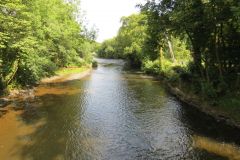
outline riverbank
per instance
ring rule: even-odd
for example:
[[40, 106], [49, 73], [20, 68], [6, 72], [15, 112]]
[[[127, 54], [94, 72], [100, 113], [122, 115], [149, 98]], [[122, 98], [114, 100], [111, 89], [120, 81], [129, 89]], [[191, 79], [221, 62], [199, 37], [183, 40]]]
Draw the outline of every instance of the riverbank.
[[[182, 102], [188, 104], [188, 105], [196, 108], [200, 111], [214, 118], [216, 121], [224, 123], [233, 127], [235, 127], [240, 128], [240, 120], [239, 113], [240, 115], [240, 110], [239, 106], [232, 107], [226, 108], [226, 106], [219, 106], [219, 104], [212, 105], [210, 104], [211, 102], [195, 94], [190, 91], [185, 90], [179, 86], [173, 85], [170, 83], [166, 81], [165, 80], [166, 87], [169, 92], [176, 97]], [[229, 99], [225, 101], [231, 101], [231, 99]], [[220, 101], [220, 100], [221, 99], [217, 100]]]
[[[194, 93], [191, 89], [190, 84], [188, 84], [188, 86], [181, 84], [183, 85], [176, 83], [172, 83], [163, 75], [158, 75], [149, 73], [145, 73], [141, 71], [132, 70], [134, 74], [135, 73], [142, 75], [147, 75], [161, 82], [165, 85], [166, 90], [172, 95], [176, 97], [179, 100], [187, 105], [195, 108], [209, 116], [213, 117], [216, 121], [224, 123], [230, 126], [239, 128], [240, 130], [240, 107], [239, 105], [232, 105], [239, 102], [239, 101], [236, 95], [234, 96], [227, 95], [219, 98], [214, 102], [207, 100], [199, 95], [195, 94]], [[220, 104], [224, 104], [225, 105], [220, 105]]]
[[149, 65], [145, 66], [141, 69], [147, 74], [152, 75], [161, 81], [164, 81], [168, 91], [179, 99], [179, 100], [192, 106], [212, 117], [214, 117], [217, 121], [224, 122], [232, 126], [240, 128], [240, 94], [237, 83], [232, 86], [223, 82], [220, 84], [215, 84], [217, 80], [208, 82], [200, 76], [191, 72], [186, 66], [179, 66], [176, 64], [170, 62], [167, 66], [167, 64], [160, 69], [157, 62], [153, 62]]
[[56, 72], [56, 76], [51, 77], [42, 79], [40, 83], [40, 84], [49, 83], [59, 83], [72, 80], [80, 79], [88, 75], [91, 71], [91, 67], [85, 67], [77, 68], [74, 67], [70, 68], [63, 68], [57, 71]]
[[[169, 82], [163, 78], [158, 76], [152, 76], [154, 77], [161, 81], [164, 81], [167, 87], [167, 90], [181, 101], [191, 106], [196, 108], [200, 111], [216, 119], [217, 121], [222, 122], [234, 127], [240, 128], [240, 117], [238, 116], [240, 113], [238, 107], [234, 108], [228, 108], [225, 110], [221, 109], [225, 107], [219, 106], [214, 106], [210, 104], [211, 103], [207, 101], [198, 95], [192, 93], [192, 92], [188, 91], [182, 87], [175, 85], [177, 84], [173, 85]], [[55, 76], [54, 76], [47, 78], [42, 79], [40, 83], [38, 84], [43, 84], [60, 83], [73, 80], [80, 79], [90, 74], [92, 68], [88, 67], [83, 67], [81, 68], [73, 67], [71, 68], [63, 68], [57, 71]], [[26, 99], [30, 97], [34, 97], [35, 96], [35, 92], [37, 87], [34, 87], [29, 89], [15, 90], [11, 91], [9, 95], [4, 97], [0, 98], [0, 115], [1, 117], [1, 113], [5, 113], [7, 111], [3, 108], [8, 105], [13, 101], [17, 99]]]
[[27, 99], [30, 98], [35, 97], [36, 92], [37, 88], [41, 85], [55, 83], [61, 83], [69, 81], [83, 78], [91, 73], [92, 68], [87, 66], [85, 67], [80, 67], [82, 68], [76, 67], [66, 68], [62, 68], [57, 71], [56, 70], [56, 75], [54, 76], [42, 79], [39, 84], [36, 85], [38, 86], [28, 88], [20, 89], [15, 89], [10, 91], [7, 95], [0, 97], [0, 116], [7, 112], [8, 111], [4, 108], [6, 107], [13, 102], [17, 100]]

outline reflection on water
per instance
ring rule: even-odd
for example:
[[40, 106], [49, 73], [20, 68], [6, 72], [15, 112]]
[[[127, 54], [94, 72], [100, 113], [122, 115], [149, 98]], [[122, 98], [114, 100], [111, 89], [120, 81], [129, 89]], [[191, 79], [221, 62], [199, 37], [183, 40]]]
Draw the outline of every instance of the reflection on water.
[[0, 159], [21, 159], [19, 156], [21, 149], [29, 145], [33, 145], [31, 139], [29, 139], [28, 135], [33, 134], [36, 130], [37, 128], [42, 126], [45, 123], [43, 119], [39, 119], [39, 121], [34, 126], [29, 126], [25, 124], [17, 119], [18, 117], [21, 113], [20, 111], [12, 111], [7, 114], [0, 119]]
[[203, 149], [207, 151], [215, 154], [218, 155], [234, 160], [240, 160], [240, 148], [233, 144], [230, 144], [222, 142], [218, 142], [215, 140], [208, 138], [199, 136], [195, 136], [193, 137], [194, 141], [194, 147], [201, 149]]
[[[178, 102], [175, 98], [166, 93], [161, 83], [149, 77], [129, 72], [123, 71], [123, 61], [115, 60], [99, 60], [100, 64], [97, 70], [94, 70], [91, 75], [82, 79], [60, 83], [43, 85], [38, 87], [35, 92], [35, 97], [30, 100], [16, 102], [10, 106], [11, 110], [0, 119], [0, 159], [39, 160], [65, 159], [69, 160], [88, 159], [172, 159], [225, 159], [227, 158], [234, 159], [238, 158], [239, 151], [237, 147], [240, 143], [239, 130], [227, 126], [221, 125], [209, 117], [200, 113], [194, 109]], [[225, 145], [218, 145], [217, 141], [224, 142]], [[217, 150], [217, 145], [222, 149]]]

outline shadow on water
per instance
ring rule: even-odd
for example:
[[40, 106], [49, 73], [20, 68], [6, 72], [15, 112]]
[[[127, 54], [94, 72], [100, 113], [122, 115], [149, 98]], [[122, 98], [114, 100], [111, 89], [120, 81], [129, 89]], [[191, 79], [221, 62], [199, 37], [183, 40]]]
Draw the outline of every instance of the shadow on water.
[[184, 103], [178, 103], [182, 106], [183, 112], [181, 112], [182, 116], [181, 117], [181, 121], [185, 122], [188, 128], [192, 130], [192, 132], [198, 133], [199, 136], [203, 136], [211, 138], [221, 142], [229, 143], [233, 143], [240, 146], [240, 139], [239, 132], [240, 134], [240, 129], [226, 124], [225, 123], [220, 121], [216, 121], [213, 117], [209, 116], [204, 113], [199, 111], [199, 110]]
[[[192, 149], [200, 153], [200, 155], [203, 155], [201, 159], [209, 159], [209, 155], [210, 154], [214, 157], [210, 159], [224, 159], [239, 160], [240, 158], [240, 129], [228, 125], [223, 122], [216, 121], [213, 117], [209, 116], [204, 113], [200, 112], [199, 110], [184, 103], [178, 102], [181, 106], [181, 111], [179, 115], [180, 120], [188, 130], [191, 137], [192, 145]], [[177, 101], [174, 96], [172, 100]]]
[[[198, 113], [193, 107], [191, 112], [189, 108], [184, 106], [173, 97], [167, 94], [161, 85], [163, 85], [158, 81], [156, 81], [145, 79], [140, 80], [135, 78], [128, 78], [128, 92], [133, 92], [134, 98], [138, 103], [131, 111], [139, 123], [137, 124], [142, 127], [141, 131], [145, 136], [150, 146], [146, 150], [141, 153], [138, 153], [142, 159], [212, 159], [221, 160], [229, 158], [224, 153], [224, 150], [222, 150], [223, 153], [215, 152], [206, 148], [193, 146], [193, 144], [195, 141], [194, 134], [201, 134], [207, 137], [212, 135], [213, 139], [220, 135], [215, 134], [216, 130], [212, 126], [216, 127], [213, 119], [209, 119], [207, 115], [192, 115], [192, 112]], [[231, 131], [236, 131], [232, 128], [229, 130], [223, 125], [220, 130], [225, 132], [230, 131], [232, 135], [238, 135], [239, 131], [233, 132]], [[210, 124], [210, 127], [208, 127], [202, 124]], [[236, 139], [228, 138], [235, 142]], [[225, 137], [227, 135], [222, 134], [221, 137]], [[202, 121], [198, 125], [197, 121]]]
[[16, 152], [12, 154], [21, 155], [17, 158], [22, 159], [46, 160], [63, 159], [79, 159], [78, 157], [86, 158], [90, 158], [94, 156], [94, 153], [91, 149], [91, 137], [89, 137], [88, 132], [85, 128], [81, 121], [83, 115], [84, 109], [81, 103], [81, 98], [83, 98], [86, 91], [84, 90], [77, 90], [73, 87], [81, 87], [82, 83], [80, 82], [73, 81], [66, 83], [58, 84], [54, 85], [54, 84], [39, 87], [34, 100], [19, 102], [15, 110], [21, 109], [22, 105], [23, 111], [19, 116], [20, 118], [25, 124], [33, 127], [34, 131], [29, 134], [18, 136], [18, 139], [23, 139], [27, 142], [25, 144], [14, 149]]

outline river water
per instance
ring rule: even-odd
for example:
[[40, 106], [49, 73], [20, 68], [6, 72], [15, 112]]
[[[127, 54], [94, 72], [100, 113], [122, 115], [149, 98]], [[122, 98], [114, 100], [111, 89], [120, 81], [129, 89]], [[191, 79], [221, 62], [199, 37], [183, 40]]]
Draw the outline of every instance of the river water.
[[123, 68], [123, 61], [117, 60], [107, 60], [99, 59], [99, 67], [88, 76], [80, 80], [76, 80], [65, 82], [40, 85], [36, 90], [36, 96], [31, 99], [27, 98], [11, 104], [9, 111], [0, 118], [0, 159], [9, 160], [59, 160], [63, 159], [70, 160], [88, 159], [113, 160], [136, 160], [134, 159], [150, 160], [154, 159], [173, 160], [183, 159], [204, 160], [240, 159], [240, 131], [215, 121], [211, 118], [199, 112], [195, 109], [191, 107], [181, 103], [175, 98], [167, 93], [162, 83], [151, 78], [137, 73], [125, 71]]

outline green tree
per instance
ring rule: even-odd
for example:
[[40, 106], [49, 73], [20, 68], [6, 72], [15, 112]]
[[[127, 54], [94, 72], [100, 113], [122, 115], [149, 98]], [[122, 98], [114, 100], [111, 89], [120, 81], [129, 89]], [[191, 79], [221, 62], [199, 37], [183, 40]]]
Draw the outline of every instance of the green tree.
[[134, 14], [127, 17], [124, 17], [121, 19], [122, 25], [119, 30], [118, 34], [116, 38], [117, 44], [117, 52], [122, 53], [125, 58], [129, 60], [130, 64], [134, 67], [140, 67], [142, 62], [142, 60], [144, 57], [143, 48], [143, 44], [147, 36], [146, 31], [146, 16], [143, 14]]
[[122, 24], [120, 28], [116, 37], [107, 41], [103, 42], [98, 53], [99, 57], [118, 58], [124, 58], [128, 60], [133, 67], [140, 67], [142, 63], [142, 59], [144, 58], [143, 48], [143, 44], [147, 36], [146, 31], [146, 16], [143, 14], [134, 14], [127, 17], [122, 17], [121, 22]]
[[[52, 75], [57, 68], [71, 66], [80, 66], [91, 62], [92, 56], [91, 56], [93, 48], [91, 45], [94, 45], [95, 34], [91, 34], [89, 38], [83, 29], [83, 25], [77, 21], [79, 14], [79, 2], [76, 0], [67, 1], [59, 0], [28, 0], [30, 1], [22, 0], [4, 0], [0, 2], [0, 73], [1, 77], [0, 82], [1, 91], [13, 82], [18, 84], [25, 85], [33, 84], [39, 81], [43, 77]], [[94, 29], [90, 32], [94, 33]]]
[[27, 6], [23, 4], [21, 0], [4, 0], [0, 2], [0, 24], [1, 22], [0, 29], [0, 52], [1, 66], [0, 70], [1, 80], [1, 87], [0, 89], [4, 89], [14, 78], [21, 62], [21, 58], [24, 54], [24, 52], [27, 48], [27, 44], [30, 42], [35, 43], [34, 37], [31, 37], [31, 15], [28, 11]]

